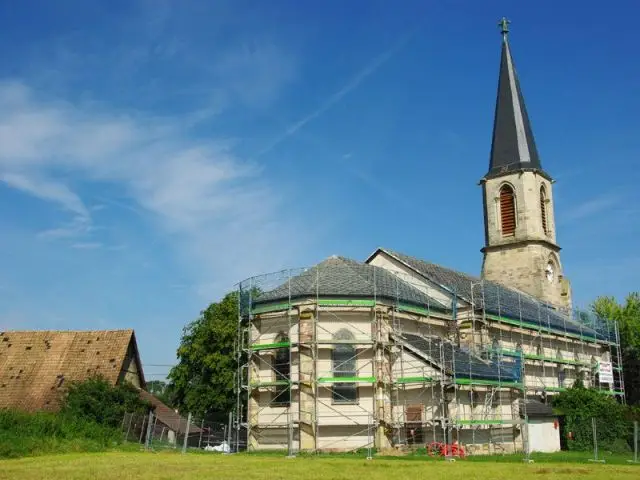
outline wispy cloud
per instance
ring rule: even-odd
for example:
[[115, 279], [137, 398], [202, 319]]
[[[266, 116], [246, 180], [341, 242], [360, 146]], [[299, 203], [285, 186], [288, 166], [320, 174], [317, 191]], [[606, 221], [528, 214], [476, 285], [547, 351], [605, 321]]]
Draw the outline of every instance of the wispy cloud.
[[103, 247], [103, 244], [100, 242], [79, 242], [71, 245], [72, 248], [76, 249], [85, 250], [89, 250], [98, 249]]
[[356, 168], [348, 166], [345, 169], [361, 181], [370, 188], [374, 190], [383, 197], [396, 204], [411, 208], [411, 204], [406, 196], [396, 189], [390, 186], [387, 182], [381, 181], [379, 176], [371, 174], [361, 168]]
[[[270, 104], [280, 93], [283, 88], [295, 79], [297, 71], [296, 61], [292, 55], [285, 52], [272, 43], [268, 43], [260, 45], [256, 42], [242, 43], [242, 44], [226, 51], [213, 63], [213, 72], [218, 81], [227, 86], [226, 91], [230, 93], [244, 104], [253, 107], [263, 107]], [[220, 106], [222, 100], [218, 91], [218, 96], [214, 98]]]
[[[28, 175], [21, 173], [14, 173], [8, 172], [0, 175], [0, 180], [9, 186], [20, 190], [41, 199], [55, 202], [82, 219], [86, 219], [90, 218], [89, 211], [82, 201], [79, 196], [74, 193], [64, 184], [51, 179], [41, 178], [34, 174]], [[0, 133], [0, 141], [2, 141], [2, 136]], [[0, 149], [4, 150], [1, 146]]]
[[400, 50], [412, 36], [414, 32], [413, 31], [403, 36], [391, 47], [376, 57], [364, 68], [355, 75], [339, 90], [333, 94], [322, 103], [321, 106], [298, 121], [291, 125], [282, 133], [274, 138], [258, 153], [258, 157], [268, 152], [285, 140], [293, 135], [310, 122], [323, 114], [333, 106], [338, 103], [341, 99], [355, 89], [368, 77], [374, 73]]
[[[80, 249], [98, 248], [102, 242], [97, 239], [76, 239], [80, 234], [95, 231], [89, 211], [78, 192], [61, 180], [61, 174], [91, 191], [91, 185], [114, 185], [132, 201], [131, 210], [144, 212], [172, 238], [180, 256], [189, 262], [198, 273], [200, 283], [215, 284], [217, 289], [228, 288], [236, 280], [262, 269], [279, 267], [278, 257], [290, 255], [287, 228], [278, 220], [279, 194], [264, 178], [260, 166], [236, 157], [228, 140], [212, 138], [197, 139], [184, 130], [179, 118], [157, 118], [149, 115], [112, 113], [37, 95], [27, 84], [15, 83], [0, 83], [0, 172], [2, 180], [10, 186], [63, 207], [71, 216], [67, 223], [40, 233], [41, 237], [73, 240], [70, 246]], [[270, 250], [276, 253], [265, 257], [264, 252]], [[121, 202], [102, 201], [107, 205]], [[214, 291], [207, 289], [209, 298]]]
[[57, 227], [43, 230], [37, 233], [37, 237], [41, 239], [48, 240], [73, 239], [87, 235], [93, 230], [90, 219], [89, 218], [81, 216], [75, 216]]
[[618, 194], [604, 194], [590, 199], [584, 202], [574, 206], [562, 212], [563, 221], [576, 221], [595, 215], [606, 212], [622, 201], [622, 197]]

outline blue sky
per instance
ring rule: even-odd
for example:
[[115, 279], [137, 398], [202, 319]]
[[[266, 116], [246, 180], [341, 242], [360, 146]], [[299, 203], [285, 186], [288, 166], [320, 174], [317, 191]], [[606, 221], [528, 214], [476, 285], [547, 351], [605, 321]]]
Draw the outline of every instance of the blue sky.
[[[239, 280], [260, 273], [313, 264], [334, 253], [362, 260], [380, 245], [472, 273], [479, 273], [483, 239], [481, 189], [476, 183], [487, 170], [500, 48], [497, 20], [505, 14], [512, 20], [511, 45], [544, 168], [555, 177], [556, 218], [565, 273], [571, 279], [576, 303], [584, 305], [600, 294], [622, 296], [639, 288], [640, 129], [637, 49], [640, 37], [634, 21], [640, 13], [638, 2], [538, 2], [530, 6], [514, 6], [512, 2], [336, 1], [99, 1], [81, 0], [0, 2], [0, 39], [3, 50], [0, 77], [0, 329], [63, 329], [136, 328], [144, 364], [172, 364], [182, 327]], [[167, 369], [146, 368], [152, 376]]]

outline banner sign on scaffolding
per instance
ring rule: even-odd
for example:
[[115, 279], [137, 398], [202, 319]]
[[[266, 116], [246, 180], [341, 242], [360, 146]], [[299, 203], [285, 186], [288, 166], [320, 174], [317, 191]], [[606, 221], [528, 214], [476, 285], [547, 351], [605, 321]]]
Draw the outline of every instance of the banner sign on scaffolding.
[[606, 384], [613, 384], [614, 382], [613, 370], [611, 362], [599, 362], [598, 375], [599, 373], [599, 382]]

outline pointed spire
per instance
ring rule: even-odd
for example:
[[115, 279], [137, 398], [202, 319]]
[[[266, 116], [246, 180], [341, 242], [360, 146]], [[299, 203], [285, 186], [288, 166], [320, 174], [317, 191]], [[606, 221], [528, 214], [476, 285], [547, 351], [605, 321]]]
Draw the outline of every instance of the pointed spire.
[[486, 177], [492, 177], [505, 173], [524, 169], [531, 170], [537, 170], [546, 175], [542, 169], [516, 71], [510, 49], [508, 38], [510, 21], [503, 17], [498, 24], [501, 30], [502, 38], [502, 47], [499, 77], [490, 160], [489, 171]]

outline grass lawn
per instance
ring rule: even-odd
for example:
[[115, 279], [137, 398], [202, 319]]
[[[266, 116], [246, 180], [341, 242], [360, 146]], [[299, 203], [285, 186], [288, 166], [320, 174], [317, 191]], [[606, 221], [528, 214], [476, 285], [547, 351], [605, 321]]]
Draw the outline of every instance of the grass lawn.
[[97, 478], [102, 480], [117, 479], [157, 479], [286, 480], [295, 479], [350, 480], [362, 478], [366, 480], [423, 479], [471, 480], [489, 478], [493, 480], [505, 479], [576, 479], [637, 480], [640, 476], [640, 466], [566, 463], [554, 463], [534, 464], [467, 461], [448, 462], [411, 459], [377, 459], [316, 457], [287, 459], [280, 456], [196, 454], [183, 455], [172, 452], [151, 453], [139, 452], [109, 452], [54, 455], [0, 461], [0, 479], [84, 479]]

